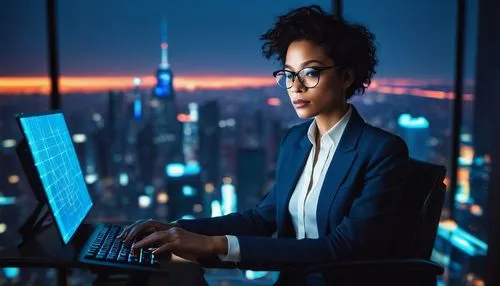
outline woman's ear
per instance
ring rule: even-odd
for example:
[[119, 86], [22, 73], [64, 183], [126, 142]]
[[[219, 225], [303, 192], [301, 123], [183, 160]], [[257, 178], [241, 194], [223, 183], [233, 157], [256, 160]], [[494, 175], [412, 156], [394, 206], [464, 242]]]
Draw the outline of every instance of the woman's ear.
[[344, 70], [343, 77], [343, 88], [346, 90], [350, 88], [354, 81], [354, 72], [352, 68], [348, 68]]

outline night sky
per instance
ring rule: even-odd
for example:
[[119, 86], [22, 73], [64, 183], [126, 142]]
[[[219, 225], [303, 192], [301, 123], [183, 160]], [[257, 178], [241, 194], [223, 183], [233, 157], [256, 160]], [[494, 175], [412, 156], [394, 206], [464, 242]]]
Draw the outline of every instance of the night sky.
[[[330, 1], [282, 0], [277, 1], [263, 0], [242, 1], [238, 0], [133, 0], [88, 0], [82, 1], [58, 0], [60, 66], [62, 75], [148, 75], [154, 72], [160, 60], [161, 20], [164, 15], [168, 18], [168, 35], [170, 62], [176, 74], [183, 75], [268, 75], [276, 67], [261, 56], [259, 36], [271, 26], [276, 17], [292, 8], [315, 3], [331, 11]], [[344, 14], [346, 19], [367, 25], [377, 36], [380, 61], [378, 75], [384, 77], [440, 78], [453, 79], [454, 47], [456, 10], [455, 1], [422, 0], [418, 1], [388, 0], [344, 0]], [[45, 0], [17, 0], [2, 2], [0, 12], [0, 38], [2, 43], [0, 53], [0, 76], [41, 76], [47, 74], [47, 50], [45, 14]], [[475, 48], [477, 9], [471, 5], [476, 1], [468, 0], [467, 40], [465, 68], [467, 77], [473, 76]]]

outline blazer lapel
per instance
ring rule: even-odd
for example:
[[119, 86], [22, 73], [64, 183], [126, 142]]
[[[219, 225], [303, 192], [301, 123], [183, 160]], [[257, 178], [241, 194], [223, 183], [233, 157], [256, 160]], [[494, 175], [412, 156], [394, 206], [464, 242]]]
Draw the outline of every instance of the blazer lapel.
[[351, 117], [348, 123], [333, 157], [330, 165], [328, 169], [324, 180], [319, 198], [317, 210], [317, 216], [318, 232], [320, 236], [325, 235], [331, 206], [340, 187], [344, 181], [351, 167], [357, 156], [357, 149], [355, 148], [363, 127], [364, 122], [355, 108], [351, 104], [352, 112]]
[[282, 172], [286, 177], [282, 178], [280, 184], [283, 191], [278, 206], [278, 233], [283, 233], [283, 230], [288, 213], [288, 205], [292, 194], [303, 170], [304, 166], [307, 161], [312, 145], [308, 139], [307, 132], [298, 144], [291, 148], [290, 152], [287, 152], [286, 156], [282, 163], [286, 171]]

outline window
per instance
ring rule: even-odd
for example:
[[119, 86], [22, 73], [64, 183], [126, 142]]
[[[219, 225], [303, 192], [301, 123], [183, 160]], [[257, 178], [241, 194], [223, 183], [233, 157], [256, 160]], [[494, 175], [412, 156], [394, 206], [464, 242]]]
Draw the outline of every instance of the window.
[[[104, 220], [129, 221], [141, 218], [154, 218], [162, 220], [216, 216], [253, 207], [271, 187], [280, 137], [289, 123], [296, 120], [295, 110], [290, 106], [285, 92], [276, 86], [272, 73], [277, 68], [261, 56], [259, 36], [266, 31], [280, 14], [298, 6], [317, 3], [330, 11], [330, 1], [290, 1], [271, 4], [263, 0], [246, 3], [231, 1], [134, 1], [123, 3], [96, 0], [81, 2], [59, 1], [60, 60], [62, 79], [69, 84], [62, 97], [62, 105], [71, 133], [85, 139], [75, 143], [81, 166], [94, 203], [89, 220], [95, 222]], [[251, 280], [263, 275], [275, 280], [275, 273], [259, 273], [247, 272], [247, 279]], [[218, 279], [216, 274], [208, 274], [206, 279]]]
[[[16, 147], [21, 137], [15, 118], [16, 113], [34, 113], [49, 110], [49, 87], [47, 57], [48, 59], [45, 6], [43, 1], [24, 1], [3, 3], [0, 13], [2, 24], [0, 31], [0, 37], [2, 41], [2, 49], [0, 56], [0, 119], [0, 249], [9, 244], [19, 239], [17, 231], [26, 217], [31, 213], [35, 206], [35, 200], [16, 154]], [[12, 283], [27, 284], [25, 283], [45, 284], [45, 270], [36, 269], [0, 268], [0, 284], [9, 283], [4, 280], [17, 281]], [[48, 275], [54, 275], [54, 271], [48, 271]]]
[[450, 169], [452, 160], [459, 160], [457, 195], [452, 201], [448, 192], [432, 258], [447, 267], [440, 283], [447, 285], [462, 285], [466, 283], [484, 283], [484, 266], [487, 247], [486, 242], [486, 221], [485, 217], [488, 183], [486, 179], [490, 158], [488, 154], [478, 154], [474, 151], [482, 138], [474, 138], [474, 82], [475, 70], [477, 15], [477, 1], [466, 1], [466, 20], [464, 66], [463, 108], [460, 141], [460, 158], [451, 158], [453, 109], [457, 21], [457, 5], [451, 2], [421, 1], [410, 4], [404, 1], [389, 0], [378, 2], [357, 0], [359, 1], [345, 1], [345, 18], [368, 25], [376, 35], [380, 46], [380, 62], [379, 71], [370, 95], [356, 101], [368, 116], [369, 121], [399, 135], [406, 140], [412, 157], [447, 166], [448, 172], [446, 184], [450, 183]]

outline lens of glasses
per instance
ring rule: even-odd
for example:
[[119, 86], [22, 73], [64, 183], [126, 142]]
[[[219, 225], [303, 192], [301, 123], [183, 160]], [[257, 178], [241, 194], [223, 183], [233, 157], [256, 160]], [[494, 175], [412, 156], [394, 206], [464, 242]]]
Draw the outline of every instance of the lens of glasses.
[[[304, 86], [308, 88], [313, 88], [318, 84], [320, 75], [320, 71], [314, 68], [303, 68], [297, 75], [299, 79]], [[288, 89], [292, 87], [294, 82], [294, 73], [290, 71], [283, 70], [281, 71], [277, 71], [274, 75], [277, 82], [280, 87]]]
[[293, 75], [291, 72], [287, 71], [279, 71], [275, 74], [275, 78], [278, 85], [283, 88], [290, 88], [293, 84]]
[[308, 88], [312, 88], [314, 87], [318, 84], [319, 80], [320, 73], [317, 69], [311, 68], [305, 68], [299, 72], [298, 76], [300, 80], [304, 85], [304, 86]]

